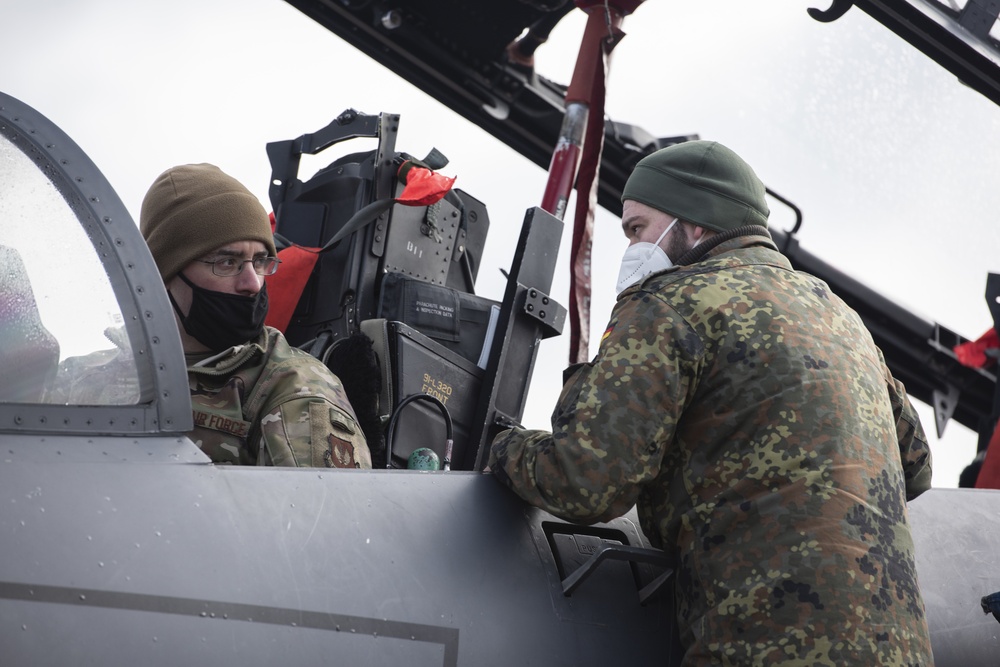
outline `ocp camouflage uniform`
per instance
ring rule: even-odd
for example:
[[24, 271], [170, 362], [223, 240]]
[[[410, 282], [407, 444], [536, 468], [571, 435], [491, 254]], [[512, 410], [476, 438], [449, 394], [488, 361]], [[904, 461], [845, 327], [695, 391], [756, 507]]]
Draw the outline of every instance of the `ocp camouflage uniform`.
[[[304, 352], [291, 347], [279, 330], [263, 326], [268, 304], [266, 286], [259, 279], [277, 266], [257, 267], [255, 259], [277, 255], [270, 218], [255, 196], [244, 185], [214, 165], [204, 163], [173, 166], [158, 176], [146, 193], [140, 211], [140, 229], [170, 297], [186, 350], [212, 350], [203, 354], [186, 354], [195, 428], [188, 436], [216, 463], [322, 467], [371, 468], [368, 446], [340, 382], [321, 362]], [[215, 278], [204, 285], [185, 276], [186, 269], [198, 263], [211, 265]], [[218, 252], [233, 258], [234, 251], [242, 262], [233, 271], [219, 271], [218, 260], [205, 260]], [[250, 262], [258, 282], [238, 280]], [[175, 297], [186, 292], [191, 296], [183, 311]], [[250, 246], [252, 259], [240, 254]]]
[[[362, 431], [339, 379], [314, 357], [289, 345], [280, 331], [267, 327], [256, 341], [218, 354], [186, 355], [195, 428], [188, 435], [215, 463], [230, 464], [354, 468], [371, 468], [370, 453]], [[124, 331], [109, 331], [107, 335], [116, 347], [63, 361], [54, 387], [48, 394], [45, 402], [84, 405], [135, 404], [140, 390], [134, 362]]]
[[620, 517], [636, 503], [645, 535], [676, 559], [676, 610], [687, 665], [929, 665], [933, 662], [904, 503], [930, 487], [930, 452], [917, 417], [858, 316], [818, 278], [794, 272], [761, 226], [758, 233], [722, 242], [700, 261], [651, 276], [620, 294], [597, 357], [567, 379], [552, 418], [553, 432], [517, 430], [500, 433], [493, 446], [490, 467], [526, 501], [567, 520], [588, 523]]
[[188, 375], [192, 398], [195, 428], [188, 436], [216, 463], [353, 468], [371, 468], [370, 451], [340, 381], [317, 359], [305, 352], [291, 347], [277, 329], [266, 327], [261, 336], [254, 342], [219, 355], [188, 355]]

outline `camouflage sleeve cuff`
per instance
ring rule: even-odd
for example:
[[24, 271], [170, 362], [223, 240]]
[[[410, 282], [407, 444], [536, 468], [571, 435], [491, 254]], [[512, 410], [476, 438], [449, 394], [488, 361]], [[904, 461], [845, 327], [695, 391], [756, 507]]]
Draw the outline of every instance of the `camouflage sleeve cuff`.
[[507, 444], [508, 436], [513, 432], [512, 428], [499, 433], [495, 438], [492, 444], [488, 461], [488, 466], [493, 474], [502, 482], [507, 486], [512, 487], [511, 479], [506, 470], [507, 458]]
[[931, 487], [932, 475], [932, 459], [931, 450], [918, 415], [906, 395], [905, 388], [898, 380], [893, 379], [889, 388], [893, 411], [897, 421], [896, 428], [901, 461], [904, 473], [907, 500], [913, 500]]
[[262, 438], [274, 466], [361, 468], [371, 468], [370, 453], [363, 434], [353, 417], [329, 402], [315, 397], [285, 402], [269, 411], [260, 421]]

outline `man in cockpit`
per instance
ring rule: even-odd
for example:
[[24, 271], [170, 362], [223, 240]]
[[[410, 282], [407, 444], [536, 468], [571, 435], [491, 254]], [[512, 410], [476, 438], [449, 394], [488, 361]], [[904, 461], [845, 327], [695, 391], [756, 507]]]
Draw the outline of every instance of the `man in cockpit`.
[[186, 358], [196, 427], [188, 436], [216, 463], [262, 465], [371, 468], [371, 460], [366, 441], [339, 379], [314, 357], [290, 346], [280, 331], [263, 324], [268, 306], [265, 277], [277, 271], [278, 261], [268, 214], [249, 189], [211, 164], [177, 165], [159, 176], [146, 194], [141, 208], [140, 228], [160, 272], [175, 313]]
[[715, 142], [694, 141], [659, 150], [640, 161], [624, 188], [622, 228], [630, 243], [620, 269], [618, 299], [596, 357], [568, 376], [552, 418], [552, 431], [502, 431], [493, 443], [489, 468], [525, 500], [567, 520], [590, 523], [619, 517], [636, 504], [645, 535], [675, 561], [676, 616], [686, 664], [931, 665], [933, 660], [923, 604], [918, 585], [906, 503], [930, 487], [930, 452], [918, 417], [859, 317], [819, 279], [793, 269], [769, 236], [764, 185], [736, 153]]

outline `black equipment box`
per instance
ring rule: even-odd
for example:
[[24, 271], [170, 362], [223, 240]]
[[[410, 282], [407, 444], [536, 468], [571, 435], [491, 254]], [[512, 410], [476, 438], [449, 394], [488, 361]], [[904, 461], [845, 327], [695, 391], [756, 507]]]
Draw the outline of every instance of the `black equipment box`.
[[[393, 384], [392, 391], [396, 405], [411, 395], [426, 394], [439, 400], [447, 410], [453, 423], [453, 438], [456, 448], [452, 453], [452, 461], [463, 461], [465, 454], [464, 449], [469, 441], [480, 393], [483, 371], [472, 362], [402, 322], [387, 322], [387, 329], [390, 360], [393, 370], [390, 380]], [[431, 402], [416, 400], [405, 406], [399, 414], [393, 428], [392, 454], [394, 467], [405, 467], [409, 455], [418, 448], [425, 447], [433, 449], [443, 462], [445, 458], [446, 424], [440, 409]]]
[[492, 300], [456, 290], [446, 286], [432, 284], [396, 273], [390, 273], [383, 277], [378, 316], [390, 321], [403, 322], [484, 369], [500, 312], [500, 304]]

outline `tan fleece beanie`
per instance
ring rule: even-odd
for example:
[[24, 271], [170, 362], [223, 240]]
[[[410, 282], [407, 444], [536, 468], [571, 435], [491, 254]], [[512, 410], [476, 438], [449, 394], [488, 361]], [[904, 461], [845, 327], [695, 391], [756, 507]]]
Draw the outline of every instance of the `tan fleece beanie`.
[[167, 170], [156, 179], [144, 198], [140, 213], [140, 228], [165, 283], [191, 262], [229, 243], [254, 240], [262, 242], [272, 256], [276, 255], [269, 217], [257, 198], [242, 184], [211, 164], [181, 165]]

